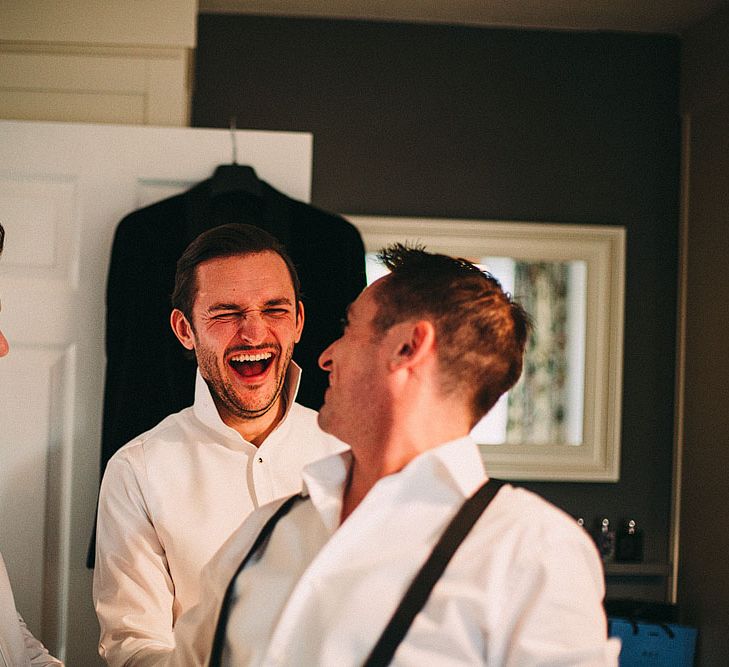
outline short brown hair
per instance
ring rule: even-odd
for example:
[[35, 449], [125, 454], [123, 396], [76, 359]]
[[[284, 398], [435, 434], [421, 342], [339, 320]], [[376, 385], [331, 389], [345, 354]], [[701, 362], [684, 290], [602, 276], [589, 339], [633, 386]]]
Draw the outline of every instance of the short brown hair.
[[212, 259], [271, 252], [279, 255], [285, 263], [292, 281], [296, 304], [301, 300], [301, 291], [300, 282], [294, 264], [282, 244], [274, 237], [263, 229], [250, 225], [238, 223], [231, 223], [215, 227], [201, 234], [189, 244], [177, 263], [174, 289], [171, 299], [173, 308], [180, 309], [192, 326], [192, 309], [197, 293], [197, 278], [196, 269], [199, 264]]
[[521, 375], [526, 340], [531, 327], [529, 316], [502, 288], [498, 280], [469, 261], [426, 252], [423, 248], [394, 244], [379, 252], [379, 259], [392, 272], [380, 282], [373, 295], [378, 307], [373, 323], [377, 335], [383, 335], [394, 324], [414, 318], [429, 319], [435, 327], [438, 362], [442, 380], [441, 387], [445, 395], [458, 393], [470, 398], [475, 423], [492, 408], [502, 394], [512, 387]]

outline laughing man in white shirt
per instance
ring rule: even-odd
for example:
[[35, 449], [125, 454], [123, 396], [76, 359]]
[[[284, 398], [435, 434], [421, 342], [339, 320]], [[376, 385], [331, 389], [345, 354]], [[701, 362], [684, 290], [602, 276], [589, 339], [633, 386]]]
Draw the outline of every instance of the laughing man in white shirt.
[[169, 417], [119, 450], [108, 464], [101, 487], [99, 503], [94, 599], [101, 628], [100, 653], [110, 665], [140, 665], [173, 646], [173, 628], [180, 615], [197, 602], [201, 570], [218, 548], [256, 507], [301, 490], [301, 470], [305, 464], [342, 449], [343, 445], [317, 427], [316, 412], [294, 402], [301, 372], [291, 358], [305, 321], [299, 283], [293, 263], [277, 240], [260, 228], [237, 224], [215, 227], [192, 242], [178, 262], [170, 325], [185, 349], [194, 352], [198, 365], [194, 405]]
[[[352, 449], [306, 466], [303, 490], [269, 526], [268, 538], [253, 544], [261, 527], [283, 504], [277, 501], [255, 513], [234, 534], [206, 568], [200, 604], [182, 618], [175, 632], [177, 648], [160, 662], [172, 665], [301, 665], [339, 667], [364, 664], [415, 576], [460, 506], [480, 488], [497, 488], [488, 478], [469, 430], [519, 378], [529, 325], [527, 315], [502, 290], [498, 282], [469, 263], [397, 245], [383, 251], [382, 258], [391, 273], [365, 290], [349, 309], [345, 334], [321, 355], [320, 366], [330, 372], [330, 384], [318, 420], [323, 429], [350, 444]], [[391, 657], [396, 665], [617, 665], [618, 641], [607, 639], [602, 568], [595, 546], [571, 518], [531, 492], [504, 484], [471, 528]], [[372, 664], [385, 665], [389, 659], [378, 658]]]

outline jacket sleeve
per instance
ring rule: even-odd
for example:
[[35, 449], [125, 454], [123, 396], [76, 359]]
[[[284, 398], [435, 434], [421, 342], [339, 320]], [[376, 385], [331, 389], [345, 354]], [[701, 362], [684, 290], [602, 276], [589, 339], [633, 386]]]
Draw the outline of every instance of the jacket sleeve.
[[136, 665], [147, 654], [170, 650], [174, 644], [172, 635], [173, 621], [174, 586], [169, 571], [164, 547], [155, 528], [145, 496], [145, 476], [140, 447], [132, 446], [121, 451], [110, 460], [101, 486], [97, 523], [96, 567], [94, 572], [93, 591], [94, 602], [101, 629], [99, 653], [111, 665]]

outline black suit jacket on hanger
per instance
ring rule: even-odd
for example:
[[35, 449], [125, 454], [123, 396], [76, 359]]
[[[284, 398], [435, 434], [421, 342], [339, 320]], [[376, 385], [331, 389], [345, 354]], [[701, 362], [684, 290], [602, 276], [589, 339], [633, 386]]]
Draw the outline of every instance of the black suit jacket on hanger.
[[[318, 355], [342, 333], [340, 323], [346, 308], [365, 286], [364, 247], [358, 230], [345, 219], [288, 197], [262, 181], [261, 197], [238, 191], [212, 196], [209, 179], [185, 192], [129, 214], [119, 223], [113, 242], [107, 288], [106, 348], [107, 360], [103, 416], [101, 467], [102, 475], [109, 458], [129, 440], [156, 425], [162, 418], [193, 404], [196, 362], [186, 356], [169, 323], [176, 262], [186, 247], [201, 232], [224, 223], [239, 222], [256, 225], [275, 235], [286, 247], [297, 268], [301, 282], [306, 320], [301, 340], [296, 346], [293, 359], [304, 369], [297, 401], [316, 410], [321, 406], [327, 382], [326, 374], [317, 367]], [[88, 562], [93, 566], [93, 539]]]

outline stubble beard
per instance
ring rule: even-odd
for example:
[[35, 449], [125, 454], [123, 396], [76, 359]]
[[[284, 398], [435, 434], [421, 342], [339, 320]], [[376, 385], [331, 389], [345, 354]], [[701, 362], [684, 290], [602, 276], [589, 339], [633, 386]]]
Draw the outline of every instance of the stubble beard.
[[216, 354], [210, 350], [202, 348], [197, 348], [197, 360], [201, 375], [205, 381], [219, 410], [221, 406], [231, 415], [239, 419], [253, 419], [263, 416], [275, 405], [284, 387], [287, 372], [293, 353], [293, 345], [290, 345], [283, 356], [279, 345], [276, 350], [277, 359], [274, 363], [278, 363], [276, 382], [273, 392], [268, 398], [263, 397], [263, 404], [257, 406], [251, 402], [244, 403], [243, 398], [230, 381], [221, 370]]

